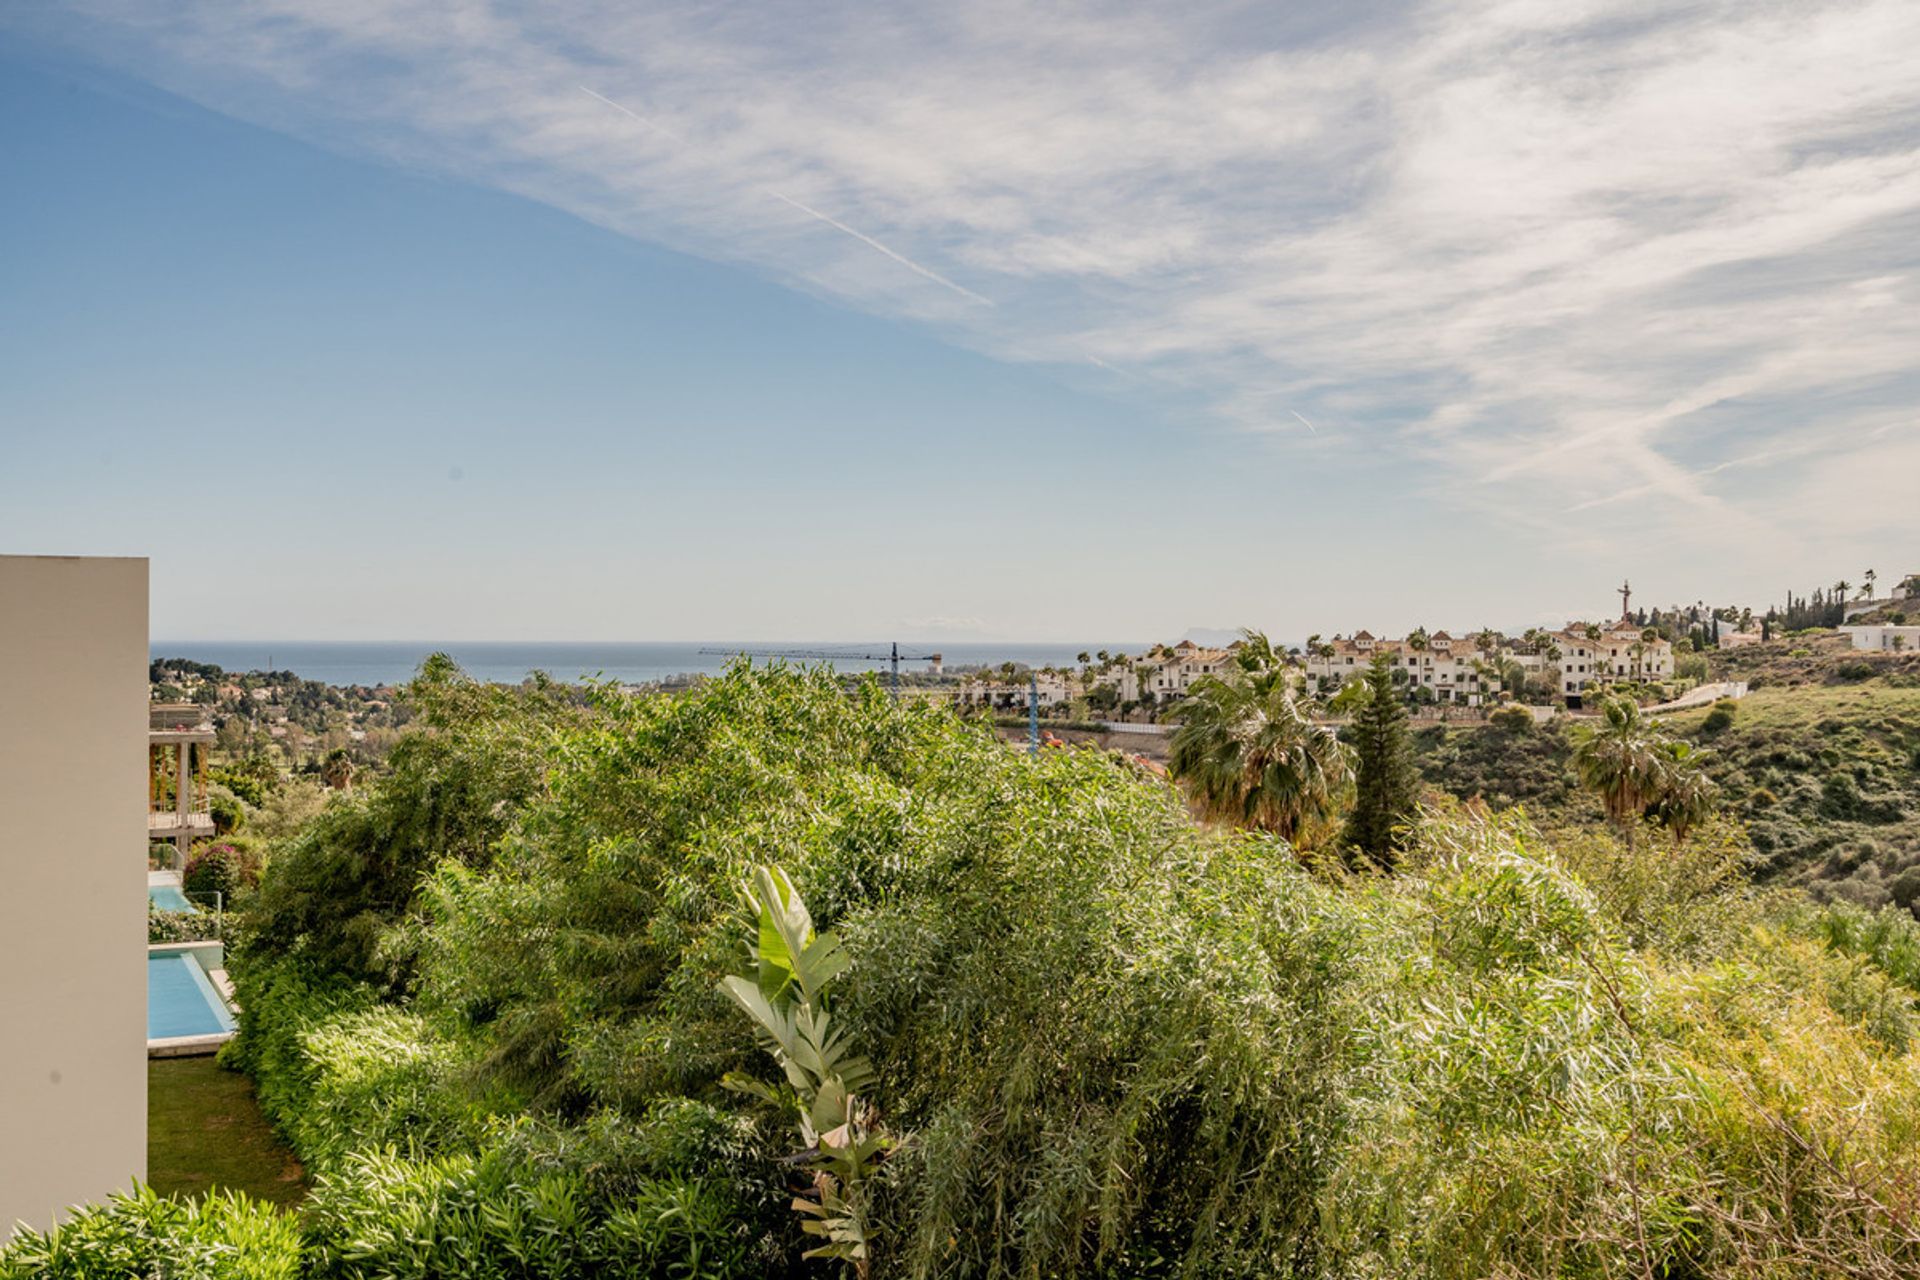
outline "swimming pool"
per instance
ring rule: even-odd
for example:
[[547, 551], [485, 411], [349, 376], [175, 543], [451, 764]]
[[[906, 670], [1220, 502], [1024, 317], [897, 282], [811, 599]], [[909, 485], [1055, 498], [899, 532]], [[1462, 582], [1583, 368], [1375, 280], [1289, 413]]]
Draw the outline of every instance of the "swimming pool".
[[234, 1019], [199, 963], [190, 955], [182, 952], [150, 952], [148, 958], [148, 1040], [188, 1036], [206, 1036], [232, 1032], [235, 1028]]
[[149, 884], [149, 897], [152, 904], [162, 910], [177, 912], [197, 912], [197, 908], [187, 899], [182, 888], [178, 885], [166, 884]]

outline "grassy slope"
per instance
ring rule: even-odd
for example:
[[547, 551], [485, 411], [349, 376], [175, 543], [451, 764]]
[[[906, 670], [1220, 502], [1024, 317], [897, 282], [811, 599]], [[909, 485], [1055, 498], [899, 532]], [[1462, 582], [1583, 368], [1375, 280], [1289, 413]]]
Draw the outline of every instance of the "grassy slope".
[[212, 1058], [183, 1058], [150, 1062], [148, 1108], [148, 1181], [158, 1192], [194, 1195], [214, 1188], [242, 1191], [255, 1198], [294, 1205], [306, 1195], [305, 1176], [298, 1162], [274, 1134], [258, 1107], [249, 1077], [220, 1068]]
[[[1662, 717], [1672, 730], [1719, 753], [1714, 770], [1730, 810], [1747, 824], [1768, 876], [1807, 885], [1818, 894], [1876, 906], [1891, 902], [1920, 908], [1920, 678], [1908, 670], [1920, 655], [1856, 655], [1841, 636], [1802, 637], [1729, 655], [1729, 676], [1751, 680], [1758, 686], [1739, 704], [1732, 726], [1711, 733], [1706, 708]], [[1561, 726], [1549, 725], [1528, 734], [1481, 727], [1424, 729], [1414, 735], [1419, 762], [1428, 783], [1462, 798], [1481, 798], [1497, 806], [1518, 803], [1550, 827], [1598, 819], [1598, 808], [1575, 786], [1568, 763], [1571, 744]]]
[[1874, 679], [1852, 684], [1767, 684], [1740, 702], [1732, 725], [1716, 733], [1704, 730], [1705, 710], [1670, 716], [1670, 727], [1720, 753], [1716, 772], [1732, 809], [1744, 819], [1771, 872], [1809, 885], [1818, 892], [1876, 906], [1892, 900], [1911, 906], [1920, 896], [1920, 688]]

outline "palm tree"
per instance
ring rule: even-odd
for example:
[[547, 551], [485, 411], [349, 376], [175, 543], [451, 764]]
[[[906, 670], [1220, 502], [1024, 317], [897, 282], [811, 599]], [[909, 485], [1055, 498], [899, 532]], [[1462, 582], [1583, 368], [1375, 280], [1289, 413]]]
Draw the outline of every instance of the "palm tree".
[[1643, 717], [1637, 704], [1626, 698], [1602, 698], [1600, 723], [1578, 726], [1572, 760], [1576, 774], [1584, 785], [1598, 794], [1609, 819], [1622, 828], [1632, 848], [1640, 819], [1661, 792], [1665, 743], [1657, 724]]
[[1177, 713], [1181, 722], [1170, 742], [1170, 771], [1208, 816], [1272, 832], [1291, 842], [1306, 821], [1325, 816], [1351, 776], [1349, 753], [1330, 729], [1314, 724], [1303, 714], [1283, 682], [1262, 683], [1251, 678], [1202, 678]]
[[1713, 752], [1678, 739], [1661, 742], [1658, 754], [1658, 794], [1651, 808], [1652, 815], [1669, 830], [1676, 844], [1683, 843], [1694, 826], [1711, 814], [1717, 804], [1718, 787], [1707, 775], [1706, 766], [1713, 757]]
[[1237, 667], [1254, 685], [1257, 692], [1264, 694], [1285, 685], [1287, 662], [1284, 653], [1275, 650], [1266, 634], [1258, 630], [1247, 629], [1242, 631], [1243, 642], [1234, 655]]

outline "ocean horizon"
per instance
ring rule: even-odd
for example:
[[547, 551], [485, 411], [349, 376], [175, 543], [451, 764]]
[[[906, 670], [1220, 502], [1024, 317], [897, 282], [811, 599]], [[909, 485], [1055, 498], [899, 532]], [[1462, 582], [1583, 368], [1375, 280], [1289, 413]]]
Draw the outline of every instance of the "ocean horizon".
[[[151, 659], [172, 658], [214, 664], [229, 672], [291, 671], [302, 678], [334, 685], [398, 684], [411, 678], [430, 654], [444, 651], [476, 680], [516, 684], [537, 670], [564, 681], [598, 678], [633, 684], [656, 682], [683, 675], [718, 674], [737, 652], [797, 651], [876, 655], [872, 658], [835, 658], [831, 664], [838, 670], [853, 672], [886, 670], [889, 644], [818, 642], [664, 642], [154, 641], [150, 646]], [[925, 671], [926, 661], [905, 661], [908, 655], [941, 654], [945, 667], [996, 666], [1009, 661], [1035, 667], [1073, 665], [1079, 653], [1116, 652], [1138, 654], [1151, 647], [1150, 642], [1050, 643], [1010, 641], [942, 641], [901, 645], [903, 672]]]

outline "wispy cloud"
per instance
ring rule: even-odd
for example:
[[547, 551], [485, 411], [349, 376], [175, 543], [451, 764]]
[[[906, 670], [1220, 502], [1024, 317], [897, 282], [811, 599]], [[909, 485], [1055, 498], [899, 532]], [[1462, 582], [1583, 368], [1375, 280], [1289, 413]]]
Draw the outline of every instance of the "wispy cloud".
[[[1388, 454], [1417, 462], [1433, 493], [1546, 535], [1588, 540], [1704, 529], [1746, 539], [1776, 537], [1778, 511], [1831, 496], [1834, 475], [1905, 463], [1919, 429], [1913, 375], [1920, 332], [1920, 7], [1908, 0], [1785, 3], [1522, 0], [1289, 7], [1250, 4], [639, 6], [600, 0], [534, 5], [442, 0], [84, 0], [91, 26], [168, 87], [243, 117], [524, 193], [623, 232], [754, 267], [878, 312], [916, 319], [1000, 357], [1091, 366], [1207, 400], [1217, 417], [1327, 465]], [[1766, 467], [1813, 435], [1822, 441], [1819, 467]], [[1868, 528], [1830, 513], [1822, 528]]]

